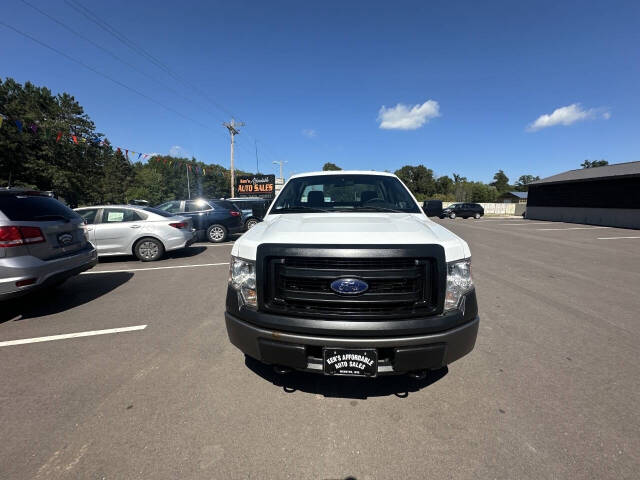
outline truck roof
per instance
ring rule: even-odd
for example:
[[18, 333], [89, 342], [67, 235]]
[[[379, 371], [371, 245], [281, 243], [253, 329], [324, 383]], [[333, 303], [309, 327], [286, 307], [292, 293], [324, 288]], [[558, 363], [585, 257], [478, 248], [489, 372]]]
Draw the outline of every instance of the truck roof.
[[368, 175], [391, 176], [396, 176], [392, 173], [379, 171], [369, 170], [339, 170], [335, 171], [320, 171], [295, 174], [290, 177], [292, 178], [305, 177], [309, 176], [332, 175]]

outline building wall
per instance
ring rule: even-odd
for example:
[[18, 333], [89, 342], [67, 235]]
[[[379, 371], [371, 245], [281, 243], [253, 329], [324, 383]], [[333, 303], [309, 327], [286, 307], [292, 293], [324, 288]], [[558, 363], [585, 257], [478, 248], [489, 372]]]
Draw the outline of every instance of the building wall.
[[640, 229], [640, 209], [597, 208], [563, 207], [528, 206], [526, 213], [527, 219], [556, 221], [585, 224], [629, 228]]

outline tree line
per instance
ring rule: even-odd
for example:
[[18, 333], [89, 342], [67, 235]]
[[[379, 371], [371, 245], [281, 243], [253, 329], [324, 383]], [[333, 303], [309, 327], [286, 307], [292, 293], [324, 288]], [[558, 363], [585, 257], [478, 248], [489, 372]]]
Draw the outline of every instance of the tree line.
[[[102, 133], [98, 132], [94, 124], [74, 97], [66, 93], [54, 95], [49, 89], [26, 82], [23, 86], [11, 78], [0, 82], [0, 112], [3, 116], [0, 128], [0, 187], [14, 186], [50, 191], [73, 207], [84, 205], [126, 203], [134, 199], [144, 199], [155, 205], [169, 200], [187, 197], [187, 164], [194, 173], [197, 166], [206, 170], [206, 175], [190, 174], [191, 196], [204, 196], [212, 198], [228, 197], [230, 193], [230, 171], [219, 164], [205, 164], [194, 159], [158, 155], [148, 162], [130, 161], [124, 152], [116, 150]], [[238, 175], [248, 173], [236, 170]]]

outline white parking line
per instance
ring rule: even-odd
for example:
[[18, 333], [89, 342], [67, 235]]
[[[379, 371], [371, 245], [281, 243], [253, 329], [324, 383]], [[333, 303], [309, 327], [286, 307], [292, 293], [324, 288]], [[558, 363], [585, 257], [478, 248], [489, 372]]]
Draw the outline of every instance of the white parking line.
[[577, 230], [598, 229], [605, 229], [610, 228], [612, 227], [600, 226], [595, 226], [591, 227], [579, 227], [557, 228], [539, 228], [535, 230], [542, 231], [552, 231], [571, 230]]
[[609, 240], [628, 239], [640, 239], [640, 236], [623, 236], [619, 237], [602, 237], [596, 238], [599, 240]]
[[139, 325], [137, 326], [125, 327], [101, 330], [89, 331], [49, 336], [24, 339], [7, 341], [0, 342], [0, 347], [25, 344], [34, 343], [82, 337], [108, 334], [141, 330], [145, 329], [148, 325]]
[[518, 226], [521, 225], [541, 225], [548, 224], [548, 222], [530, 222], [528, 223], [502, 223], [497, 225], [501, 225]]
[[184, 265], [166, 266], [160, 267], [138, 268], [127, 269], [107, 270], [92, 270], [86, 271], [81, 273], [81, 275], [88, 274], [112, 273], [131, 272], [143, 271], [160, 270], [167, 269], [190, 268], [229, 265], [229, 262], [222, 263], [197, 264], [191, 265]]

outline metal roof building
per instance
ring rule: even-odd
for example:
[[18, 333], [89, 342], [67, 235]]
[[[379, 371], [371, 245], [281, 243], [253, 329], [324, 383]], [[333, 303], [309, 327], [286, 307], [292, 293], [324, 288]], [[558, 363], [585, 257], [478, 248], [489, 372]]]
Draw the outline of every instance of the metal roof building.
[[529, 184], [529, 191], [526, 218], [631, 228], [640, 228], [640, 162], [629, 162], [592, 168], [571, 170]]
[[499, 202], [510, 203], [527, 203], [528, 192], [514, 191], [509, 191], [511, 192], [506, 192], [499, 196], [498, 199]]

